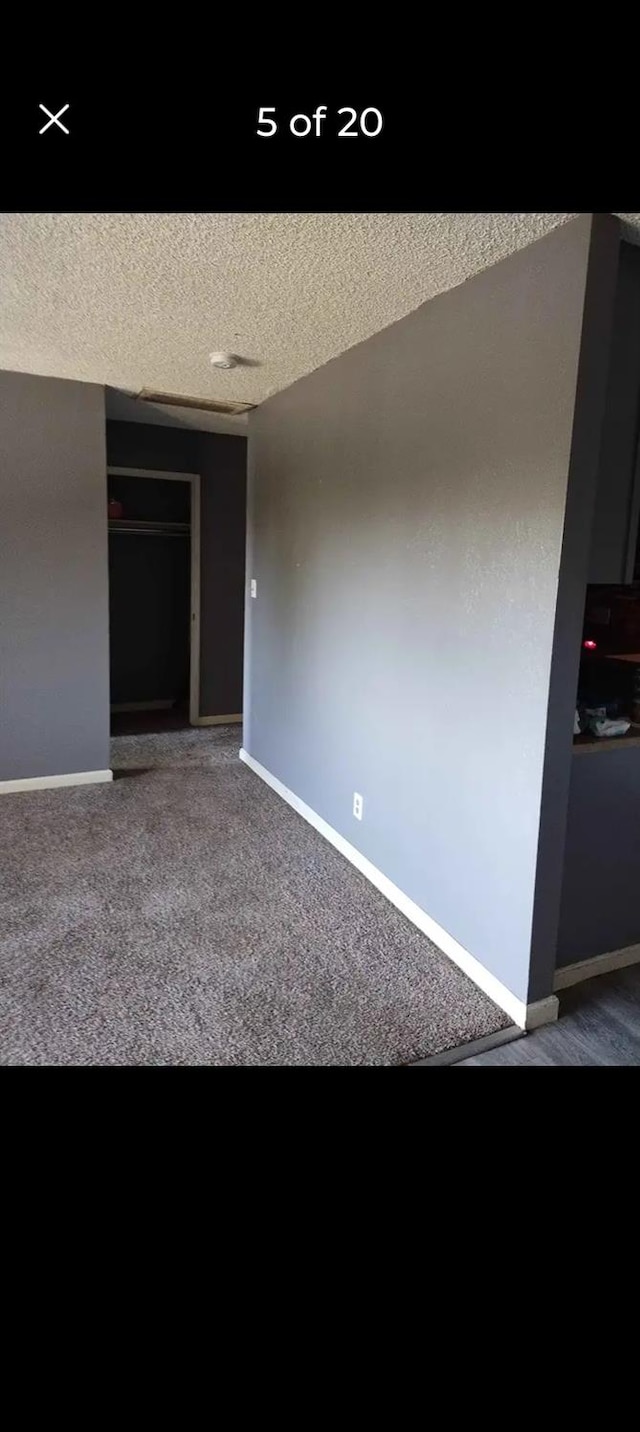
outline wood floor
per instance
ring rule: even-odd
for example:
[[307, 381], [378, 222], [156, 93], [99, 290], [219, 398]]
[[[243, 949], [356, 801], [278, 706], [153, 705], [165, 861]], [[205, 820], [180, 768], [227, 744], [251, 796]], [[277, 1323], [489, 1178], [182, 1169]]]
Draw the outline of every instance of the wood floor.
[[566, 1066], [640, 1065], [640, 965], [588, 981], [560, 993], [560, 1018], [556, 1024], [546, 1026], [519, 1040], [463, 1061], [457, 1067], [493, 1065]]

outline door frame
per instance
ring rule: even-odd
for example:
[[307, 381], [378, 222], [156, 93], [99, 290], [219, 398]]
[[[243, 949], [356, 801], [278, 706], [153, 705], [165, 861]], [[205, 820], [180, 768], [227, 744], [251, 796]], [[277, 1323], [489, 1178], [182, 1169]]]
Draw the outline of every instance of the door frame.
[[189, 713], [190, 725], [199, 725], [202, 721], [199, 711], [200, 699], [200, 645], [201, 565], [200, 474], [193, 472], [179, 472], [107, 465], [107, 484], [110, 476], [117, 476], [189, 482], [191, 487], [190, 542], [190, 603], [191, 607], [190, 638]]

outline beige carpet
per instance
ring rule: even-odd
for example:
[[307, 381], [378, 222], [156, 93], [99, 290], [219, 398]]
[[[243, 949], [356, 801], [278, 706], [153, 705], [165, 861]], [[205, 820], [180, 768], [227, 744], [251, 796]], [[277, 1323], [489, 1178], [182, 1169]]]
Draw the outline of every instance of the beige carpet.
[[217, 729], [119, 737], [113, 744], [114, 783], [0, 797], [2, 873], [0, 1016], [0, 1061], [6, 1065], [403, 1065], [506, 1028], [510, 1020], [368, 884], [362, 876], [238, 760], [240, 726]]

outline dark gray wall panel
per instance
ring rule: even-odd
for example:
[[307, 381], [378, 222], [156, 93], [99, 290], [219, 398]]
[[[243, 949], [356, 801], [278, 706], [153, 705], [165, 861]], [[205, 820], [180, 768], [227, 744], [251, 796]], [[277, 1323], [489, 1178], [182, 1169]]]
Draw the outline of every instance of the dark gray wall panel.
[[574, 756], [572, 766], [564, 875], [557, 963], [561, 966], [640, 942], [640, 748], [631, 747]]
[[[258, 599], [248, 601], [245, 667], [245, 744], [250, 753], [333, 826], [522, 999], [527, 999], [549, 682], [591, 226], [585, 215], [359, 345], [263, 404], [251, 417], [248, 576], [258, 579]], [[364, 794], [364, 822], [352, 818], [353, 791]]]
[[246, 512], [246, 438], [142, 424], [111, 421], [107, 423], [108, 465], [201, 473], [201, 592], [200, 711], [202, 715], [238, 714], [242, 711], [243, 643]]
[[572, 759], [573, 731], [591, 535], [598, 482], [598, 463], [615, 326], [615, 304], [620, 242], [620, 224], [612, 215], [595, 215], [592, 227], [570, 463], [552, 653], [533, 925], [529, 1000], [541, 999], [550, 987], [556, 962], [563, 872], [563, 860]]
[[632, 581], [639, 514], [633, 503], [640, 411], [640, 248], [622, 242], [619, 247], [618, 284], [615, 305], [615, 328], [612, 346], [606, 409], [600, 446], [598, 487], [593, 526], [588, 581], [595, 584], [614, 584]]
[[97, 386], [4, 371], [0, 375], [0, 781], [109, 768], [108, 598], [104, 390]]
[[162, 471], [196, 471], [197, 449], [197, 433], [191, 430], [108, 420], [107, 425], [107, 457], [109, 466], [136, 467]]
[[198, 434], [198, 461], [201, 474], [201, 639], [200, 670], [202, 715], [241, 714], [243, 707], [243, 643], [246, 531], [246, 439], [216, 434]]

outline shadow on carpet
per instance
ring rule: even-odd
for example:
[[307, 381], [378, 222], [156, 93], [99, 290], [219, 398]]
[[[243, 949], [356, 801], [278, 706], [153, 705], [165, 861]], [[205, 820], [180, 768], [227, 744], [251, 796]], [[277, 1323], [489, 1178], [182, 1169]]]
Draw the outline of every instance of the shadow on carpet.
[[509, 1018], [380, 895], [356, 870], [239, 761], [240, 727], [118, 737], [113, 743], [114, 784], [17, 794], [0, 801], [0, 837], [4, 851], [0, 1025], [0, 1061], [6, 1065], [403, 1065], [508, 1028]]

